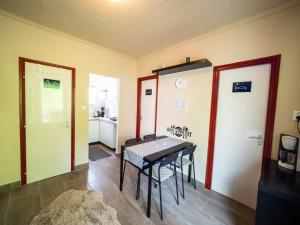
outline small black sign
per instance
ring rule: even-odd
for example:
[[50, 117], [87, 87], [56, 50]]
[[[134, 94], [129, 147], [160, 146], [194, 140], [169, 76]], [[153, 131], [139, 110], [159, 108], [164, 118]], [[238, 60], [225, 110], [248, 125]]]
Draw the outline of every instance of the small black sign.
[[232, 88], [232, 92], [251, 92], [252, 81], [247, 81], [243, 82], [234, 82]]
[[173, 125], [171, 125], [171, 126], [167, 128], [167, 131], [171, 133], [173, 136], [182, 137], [184, 139], [188, 138], [186, 137], [191, 137], [192, 133], [193, 132], [189, 131], [188, 127], [185, 126], [181, 127]]
[[145, 94], [148, 95], [152, 95], [152, 89], [146, 89]]

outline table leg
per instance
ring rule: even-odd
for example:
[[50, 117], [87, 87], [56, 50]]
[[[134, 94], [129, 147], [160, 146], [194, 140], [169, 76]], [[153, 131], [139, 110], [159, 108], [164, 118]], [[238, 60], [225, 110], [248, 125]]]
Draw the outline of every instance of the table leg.
[[[191, 173], [192, 165], [189, 165], [188, 170], [188, 181], [190, 184], [191, 178]], [[192, 160], [192, 155], [190, 155], [189, 158], [189, 160]]]
[[124, 163], [123, 159], [124, 157], [124, 153], [123, 149], [121, 149], [121, 153], [120, 164], [120, 186], [119, 188], [121, 192], [123, 188], [123, 161]]
[[152, 165], [150, 165], [149, 168], [148, 184], [148, 193], [147, 208], [147, 217], [150, 217], [151, 213], [151, 198], [152, 182]]

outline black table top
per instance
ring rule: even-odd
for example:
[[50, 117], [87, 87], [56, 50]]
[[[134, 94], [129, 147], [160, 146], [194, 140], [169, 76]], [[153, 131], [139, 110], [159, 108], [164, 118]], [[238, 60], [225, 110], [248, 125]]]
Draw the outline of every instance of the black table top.
[[300, 175], [299, 171], [294, 174], [288, 174], [280, 170], [277, 165], [277, 161], [273, 160], [267, 160], [265, 163], [260, 180], [259, 181], [259, 190], [266, 192], [270, 194], [275, 195], [281, 198], [292, 201], [300, 202]]
[[[174, 153], [178, 152], [182, 150], [188, 146], [192, 145], [192, 143], [190, 142], [183, 142], [183, 143], [161, 151], [154, 153], [150, 155], [145, 156], [144, 159], [147, 163], [151, 164], [158, 161], [158, 160], [162, 159], [162, 158]], [[126, 147], [129, 147], [137, 144], [129, 144], [127, 145], [123, 145], [121, 146], [121, 150], [124, 151]], [[158, 139], [166, 138], [169, 136], [160, 136], [155, 139]], [[143, 141], [138, 144], [140, 144], [145, 143], [150, 141]]]

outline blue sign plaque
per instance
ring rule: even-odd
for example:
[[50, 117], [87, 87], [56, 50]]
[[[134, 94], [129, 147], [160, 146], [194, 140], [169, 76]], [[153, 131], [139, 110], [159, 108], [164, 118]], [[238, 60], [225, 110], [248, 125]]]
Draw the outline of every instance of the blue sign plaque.
[[242, 82], [233, 82], [232, 91], [233, 92], [251, 92], [252, 81], [246, 81]]

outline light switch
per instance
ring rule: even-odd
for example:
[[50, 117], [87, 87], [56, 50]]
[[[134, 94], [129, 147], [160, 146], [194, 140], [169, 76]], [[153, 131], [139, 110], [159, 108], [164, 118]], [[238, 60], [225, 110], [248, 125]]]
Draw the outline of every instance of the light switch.
[[86, 110], [86, 106], [84, 105], [82, 105], [81, 108], [82, 110]]

